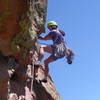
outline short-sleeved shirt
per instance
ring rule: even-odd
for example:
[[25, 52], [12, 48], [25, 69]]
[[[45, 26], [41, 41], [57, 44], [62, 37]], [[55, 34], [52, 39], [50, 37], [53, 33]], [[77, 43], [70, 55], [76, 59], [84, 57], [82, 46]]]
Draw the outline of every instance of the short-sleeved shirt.
[[53, 42], [53, 44], [59, 44], [64, 43], [64, 37], [57, 28], [56, 30], [52, 30], [51, 33], [50, 31], [48, 35], [52, 38]]

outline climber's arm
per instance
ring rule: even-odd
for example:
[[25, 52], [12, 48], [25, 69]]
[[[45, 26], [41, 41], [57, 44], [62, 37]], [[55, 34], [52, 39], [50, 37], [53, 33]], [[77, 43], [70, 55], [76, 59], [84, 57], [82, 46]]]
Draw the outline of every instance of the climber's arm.
[[38, 39], [43, 40], [52, 40], [52, 38], [48, 35], [47, 35], [44, 37], [39, 36]]

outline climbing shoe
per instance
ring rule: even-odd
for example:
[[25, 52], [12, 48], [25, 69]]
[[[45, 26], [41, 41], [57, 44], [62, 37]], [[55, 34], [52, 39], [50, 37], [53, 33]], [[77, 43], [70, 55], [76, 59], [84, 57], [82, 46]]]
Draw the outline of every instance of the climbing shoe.
[[73, 59], [74, 55], [73, 51], [69, 49], [68, 50], [69, 54], [67, 56], [67, 62], [68, 64], [72, 64]]

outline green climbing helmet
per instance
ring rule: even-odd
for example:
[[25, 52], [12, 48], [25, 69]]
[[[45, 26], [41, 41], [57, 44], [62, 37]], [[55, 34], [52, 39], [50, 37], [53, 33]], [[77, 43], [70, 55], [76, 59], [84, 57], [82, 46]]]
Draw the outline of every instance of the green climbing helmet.
[[54, 21], [50, 21], [49, 23], [48, 21], [47, 27], [54, 26], [58, 26], [58, 24]]

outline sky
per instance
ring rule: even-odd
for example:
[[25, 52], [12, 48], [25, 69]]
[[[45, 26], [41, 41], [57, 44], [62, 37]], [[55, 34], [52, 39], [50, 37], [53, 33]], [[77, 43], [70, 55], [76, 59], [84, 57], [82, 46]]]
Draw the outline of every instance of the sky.
[[[59, 24], [59, 28], [66, 32], [66, 36], [65, 36], [68, 46], [74, 51], [75, 55], [74, 60], [72, 65], [68, 65], [67, 62], [66, 58], [60, 59], [55, 62], [54, 62], [49, 65], [50, 71], [49, 73], [52, 77], [54, 81], [55, 86], [60, 95], [62, 99], [63, 100], [100, 100], [100, 44], [99, 46], [100, 40], [100, 0], [48, 0], [48, 1], [47, 22], [52, 20], [57, 22]], [[52, 42], [46, 41], [44, 42], [49, 44]], [[45, 36], [49, 31], [47, 28]], [[46, 53], [45, 59], [48, 55]]]

